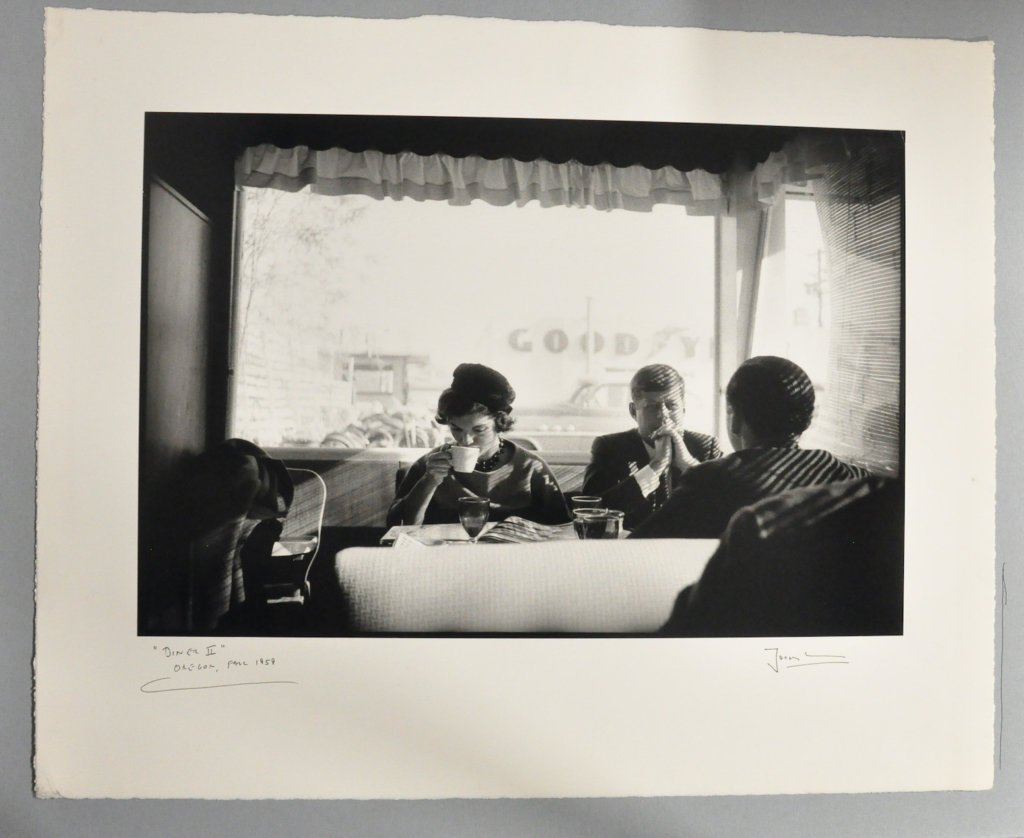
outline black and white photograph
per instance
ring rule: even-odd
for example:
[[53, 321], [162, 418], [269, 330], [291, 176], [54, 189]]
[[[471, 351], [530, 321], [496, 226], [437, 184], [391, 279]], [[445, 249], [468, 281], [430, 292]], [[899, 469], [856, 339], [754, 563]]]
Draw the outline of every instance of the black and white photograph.
[[975, 791], [992, 788], [996, 742], [995, 396], [992, 43], [439, 16], [401, 19], [48, 10], [47, 14], [40, 253], [33, 788], [39, 798], [400, 801], [652, 798]]
[[140, 390], [139, 634], [259, 635], [433, 634], [751, 636], [900, 635], [903, 615], [902, 427], [904, 134], [894, 130], [577, 120], [274, 114], [150, 113], [146, 115]]

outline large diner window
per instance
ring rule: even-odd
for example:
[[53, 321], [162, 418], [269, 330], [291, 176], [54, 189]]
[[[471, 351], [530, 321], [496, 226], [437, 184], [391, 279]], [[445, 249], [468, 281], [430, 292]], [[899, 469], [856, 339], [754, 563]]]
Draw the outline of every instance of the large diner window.
[[436, 400], [460, 361], [483, 362], [504, 372], [517, 391], [516, 424], [510, 435], [539, 450], [588, 451], [593, 435], [630, 427], [628, 382], [635, 368], [662, 361], [678, 368], [687, 382], [687, 423], [695, 429], [711, 432], [714, 400], [714, 217], [688, 214], [684, 207], [661, 203], [646, 211], [539, 205], [495, 206], [477, 199], [459, 207], [442, 201], [385, 198], [246, 187], [240, 188], [231, 433], [267, 447], [425, 447], [446, 438], [434, 420]]
[[686, 425], [716, 435], [728, 450], [723, 404], [725, 385], [737, 365], [754, 354], [782, 354], [806, 368], [817, 389], [817, 413], [802, 442], [890, 475], [900, 472], [903, 392], [903, 147], [898, 132], [790, 128], [785, 140], [748, 155], [742, 130], [712, 125], [731, 145], [729, 165], [713, 160], [711, 134], [681, 165], [598, 162], [515, 158], [262, 145], [247, 147], [236, 163], [236, 242], [230, 390], [229, 432], [269, 448], [425, 448], [447, 439], [433, 417], [437, 398], [459, 362], [481, 362], [504, 372], [518, 393], [512, 437], [539, 451], [587, 453], [594, 435], [630, 427], [628, 381], [637, 367], [656, 362], [674, 365], [686, 379]]

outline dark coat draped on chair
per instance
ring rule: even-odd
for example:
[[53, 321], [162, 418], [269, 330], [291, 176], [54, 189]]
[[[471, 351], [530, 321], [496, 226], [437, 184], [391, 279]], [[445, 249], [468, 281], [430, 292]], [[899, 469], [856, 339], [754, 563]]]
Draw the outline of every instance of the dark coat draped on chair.
[[230, 439], [204, 452], [185, 465], [181, 479], [173, 495], [172, 508], [164, 510], [168, 518], [178, 524], [180, 536], [187, 542], [188, 560], [187, 602], [185, 608], [187, 629], [193, 632], [211, 632], [223, 627], [226, 620], [248, 606], [257, 605], [259, 579], [255, 578], [263, 555], [269, 556], [293, 497], [292, 482], [283, 463], [267, 455], [261, 448], [246, 440]]

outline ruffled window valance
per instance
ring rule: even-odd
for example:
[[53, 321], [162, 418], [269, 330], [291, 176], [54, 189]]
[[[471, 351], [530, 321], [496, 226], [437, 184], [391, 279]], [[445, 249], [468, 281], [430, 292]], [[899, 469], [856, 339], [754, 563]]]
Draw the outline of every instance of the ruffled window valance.
[[721, 177], [699, 169], [685, 173], [668, 165], [654, 170], [642, 166], [616, 167], [610, 164], [554, 163], [544, 160], [487, 159], [475, 156], [455, 157], [439, 153], [424, 156], [409, 152], [386, 154], [372, 150], [353, 152], [340, 148], [317, 150], [303, 146], [280, 148], [268, 144], [247, 148], [235, 165], [237, 185], [297, 191], [309, 185], [316, 194], [358, 194], [380, 199], [444, 200], [453, 205], [465, 205], [476, 199], [498, 206], [536, 202], [545, 207], [561, 206], [649, 211], [657, 204], [682, 205], [693, 215], [712, 215], [728, 209]]
[[[524, 161], [509, 157], [494, 159], [471, 155], [458, 157], [443, 153], [423, 155], [412, 152], [386, 153], [371, 149], [355, 152], [338, 147], [319, 150], [300, 145], [285, 149], [268, 143], [246, 148], [236, 162], [236, 185], [298, 191], [308, 186], [316, 193], [332, 195], [359, 194], [378, 199], [444, 200], [453, 205], [466, 205], [477, 199], [496, 206], [523, 205], [535, 200], [543, 207], [564, 206], [649, 211], [657, 204], [681, 205], [692, 215], [732, 214], [744, 208], [769, 206], [783, 198], [787, 184], [803, 183], [820, 177], [829, 167], [851, 161], [868, 142], [878, 148], [879, 132], [807, 129], [756, 164], [717, 174], [699, 168], [684, 172], [670, 165], [652, 168], [637, 164], [619, 168], [609, 163], [584, 164], [573, 160], [557, 163], [542, 159]], [[902, 164], [902, 135], [891, 132], [876, 154], [876, 165], [885, 171]]]

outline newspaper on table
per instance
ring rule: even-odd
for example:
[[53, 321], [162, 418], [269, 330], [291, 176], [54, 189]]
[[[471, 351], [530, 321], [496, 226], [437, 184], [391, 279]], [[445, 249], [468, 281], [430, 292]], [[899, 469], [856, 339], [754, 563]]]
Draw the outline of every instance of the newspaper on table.
[[[477, 541], [488, 543], [529, 543], [557, 539], [576, 539], [572, 524], [548, 525], [538, 523], [516, 516], [512, 516], [502, 521], [489, 523]], [[443, 544], [469, 542], [469, 536], [460, 524], [430, 524], [426, 525], [398, 525], [389, 529], [381, 539], [381, 544], [403, 547], [437, 546]]]
[[520, 543], [543, 541], [555, 539], [575, 539], [576, 535], [571, 523], [555, 525], [547, 525], [538, 523], [516, 516], [512, 516], [502, 521], [497, 523], [480, 536], [479, 542]]

